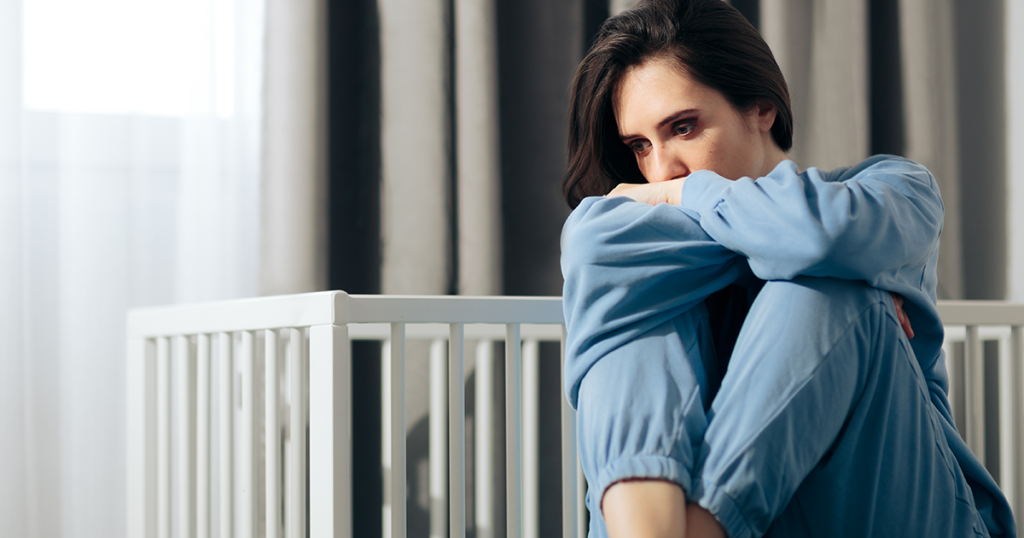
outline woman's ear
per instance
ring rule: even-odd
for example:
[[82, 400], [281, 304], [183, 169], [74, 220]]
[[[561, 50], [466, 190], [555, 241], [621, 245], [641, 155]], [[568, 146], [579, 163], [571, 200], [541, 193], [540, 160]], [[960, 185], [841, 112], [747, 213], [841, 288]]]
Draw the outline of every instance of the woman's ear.
[[757, 104], [755, 107], [756, 118], [758, 130], [763, 133], [766, 133], [770, 131], [774, 123], [777, 113], [776, 108], [771, 104], [762, 102]]

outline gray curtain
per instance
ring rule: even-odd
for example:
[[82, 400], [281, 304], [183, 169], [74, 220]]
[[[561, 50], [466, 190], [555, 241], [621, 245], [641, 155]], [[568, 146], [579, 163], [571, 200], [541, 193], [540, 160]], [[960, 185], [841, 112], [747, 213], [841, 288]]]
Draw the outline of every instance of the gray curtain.
[[[568, 212], [558, 186], [565, 163], [565, 121], [568, 102], [567, 88], [586, 42], [585, 21], [607, 17], [607, 4], [597, 3], [597, 17], [588, 18], [584, 0], [499, 2], [492, 0], [378, 0], [374, 8], [379, 19], [379, 126], [380, 288], [357, 290], [395, 294], [465, 294], [560, 295], [562, 282], [558, 262], [560, 228]], [[425, 536], [431, 527], [425, 477], [417, 473], [427, 459], [427, 345], [408, 345], [407, 444], [411, 490], [407, 506], [410, 536]], [[467, 516], [471, 532], [480, 537], [505, 535], [503, 486], [500, 472], [488, 522], [478, 528], [472, 486]], [[557, 348], [542, 349], [542, 398], [554, 406], [560, 397]], [[503, 370], [499, 354], [494, 369], [495, 462], [503, 461]], [[350, 170], [332, 170], [332, 187], [353, 194], [367, 190], [355, 185], [375, 182], [372, 173], [355, 178]], [[560, 523], [555, 496], [542, 503], [540, 536], [557, 535]], [[557, 449], [543, 462], [542, 497], [558, 492], [557, 484], [543, 482], [558, 477]], [[372, 247], [334, 257], [336, 264], [375, 263]], [[543, 419], [542, 443], [558, 439], [558, 415]], [[475, 363], [467, 359], [469, 428], [472, 424]], [[344, 289], [348, 281], [358, 283], [351, 270], [331, 268], [332, 282]], [[371, 514], [356, 523], [357, 529], [376, 529]], [[373, 141], [356, 139], [372, 152]], [[332, 133], [357, 126], [333, 126]], [[359, 89], [345, 96], [359, 99]], [[474, 456], [470, 450], [469, 475]], [[335, 87], [352, 82], [339, 80]]]
[[[897, 10], [887, 10], [883, 3], [864, 0], [761, 0], [761, 29], [789, 83], [795, 116], [795, 141], [791, 156], [802, 168], [814, 166], [826, 169], [852, 164], [878, 151], [898, 152], [929, 167], [939, 182], [946, 210], [939, 261], [940, 295], [945, 298], [960, 298], [964, 296], [959, 172], [960, 168], [956, 106], [955, 49], [952, 0], [900, 0]], [[888, 38], [880, 30], [896, 21], [896, 39], [882, 43], [883, 49], [871, 56], [873, 42]], [[896, 142], [879, 149], [881, 140], [871, 141], [873, 132], [879, 138], [890, 136], [897, 129]], [[872, 114], [872, 105], [878, 106], [895, 102], [888, 115]], [[884, 72], [869, 63], [873, 60], [879, 63], [895, 62], [895, 68]], [[881, 80], [872, 85], [872, 76], [896, 78], [887, 85]], [[872, 118], [880, 124], [872, 127]]]
[[501, 239], [502, 235], [500, 141], [499, 137], [498, 64], [496, 6], [492, 0], [454, 0], [455, 71], [456, 135], [457, 250], [458, 293], [469, 295], [495, 295], [501, 293], [503, 276]]
[[[591, 33], [585, 27], [586, 1], [508, 3], [381, 0], [381, 22], [381, 290], [390, 293], [559, 294], [557, 235], [566, 212], [556, 189], [564, 164], [565, 87]], [[978, 5], [961, 0], [761, 0], [756, 22], [776, 55], [790, 85], [795, 113], [795, 144], [790, 156], [802, 167], [831, 168], [851, 164], [877, 152], [899, 153], [926, 165], [938, 179], [947, 211], [940, 256], [940, 297], [1002, 299], [1007, 289], [1005, 206], [1005, 137], [1001, 2]], [[611, 12], [632, 5], [632, 0], [616, 0], [606, 7]]]
[[960, 187], [960, 159], [958, 115], [949, 111], [956, 110], [957, 100], [955, 35], [953, 30], [954, 2], [950, 0], [901, 0], [899, 13], [901, 37], [906, 131], [906, 157], [921, 163], [930, 169], [939, 183], [945, 208], [945, 220], [940, 246], [939, 272], [941, 296], [945, 298], [964, 298], [962, 227]]
[[325, 0], [266, 0], [265, 8], [263, 121], [259, 292], [262, 296], [324, 290], [327, 284], [327, 207], [324, 203], [327, 185], [326, 134], [326, 49]]
[[1008, 286], [1007, 299], [1016, 302], [1024, 302], [1024, 211], [1008, 209], [1024, 207], [1024, 102], [1013, 97], [1024, 95], [1024, 32], [1008, 30], [1021, 28], [1024, 23], [1024, 2], [1010, 2], [1005, 7], [1004, 22], [1006, 51], [1004, 61], [1005, 71], [1006, 107], [1004, 117], [1007, 124], [1007, 142], [1005, 148], [1007, 155], [1007, 214], [1005, 220], [1008, 250], [1007, 259]]
[[449, 79], [448, 2], [444, 0], [381, 0], [378, 5], [380, 17], [381, 77], [381, 142], [382, 292], [389, 294], [444, 294], [450, 291], [451, 207]]
[[762, 4], [761, 27], [763, 35], [772, 49], [789, 85], [795, 118], [794, 147], [789, 156], [803, 168], [813, 166], [828, 169], [857, 162], [869, 155], [868, 102], [866, 0], [764, 0]]

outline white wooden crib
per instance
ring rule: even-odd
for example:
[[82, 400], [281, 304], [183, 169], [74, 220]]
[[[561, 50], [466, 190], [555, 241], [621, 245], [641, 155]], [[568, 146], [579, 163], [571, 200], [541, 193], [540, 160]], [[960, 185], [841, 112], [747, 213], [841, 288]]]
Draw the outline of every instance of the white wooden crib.
[[[505, 472], [507, 537], [539, 537], [539, 341], [565, 341], [560, 300], [556, 297], [369, 296], [337, 291], [130, 310], [127, 319], [127, 534], [130, 538], [211, 537], [352, 537], [352, 430], [351, 385], [351, 340], [382, 340], [384, 536], [406, 537], [407, 462], [405, 440], [406, 343], [411, 340], [430, 340], [429, 480], [432, 538], [466, 537], [465, 347], [475, 341], [477, 406], [486, 404], [493, 373], [490, 342], [505, 341], [505, 463], [478, 457], [473, 474], [477, 503], [487, 503], [495, 489], [494, 472]], [[1024, 305], [977, 301], [940, 303], [940, 312], [947, 326], [947, 353], [953, 385], [952, 402], [971, 448], [984, 459], [986, 432], [983, 341], [999, 341], [999, 481], [1019, 518], [1024, 512], [1024, 367]], [[586, 536], [585, 485], [576, 460], [575, 412], [561, 399], [562, 537]], [[474, 438], [476, 453], [490, 454], [493, 424], [478, 412]], [[486, 524], [487, 513], [476, 512], [476, 528]], [[953, 351], [963, 341], [963, 354]]]

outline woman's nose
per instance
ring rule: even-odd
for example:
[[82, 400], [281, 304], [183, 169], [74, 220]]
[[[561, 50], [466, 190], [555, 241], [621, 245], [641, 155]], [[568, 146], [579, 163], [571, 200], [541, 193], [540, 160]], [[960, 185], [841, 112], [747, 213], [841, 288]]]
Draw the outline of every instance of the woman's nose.
[[668, 148], [663, 146], [652, 148], [652, 173], [648, 178], [650, 182], [654, 183], [666, 181], [681, 177], [687, 176], [688, 172], [681, 158]]

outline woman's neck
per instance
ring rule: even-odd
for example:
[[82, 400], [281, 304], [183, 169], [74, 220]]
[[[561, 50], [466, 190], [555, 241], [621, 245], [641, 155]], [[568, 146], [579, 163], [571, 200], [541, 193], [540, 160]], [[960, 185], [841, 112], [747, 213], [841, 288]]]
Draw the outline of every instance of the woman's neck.
[[769, 135], [768, 140], [765, 141], [765, 156], [763, 162], [763, 167], [758, 177], [763, 177], [768, 175], [772, 171], [782, 162], [789, 158], [787, 154], [781, 149]]

